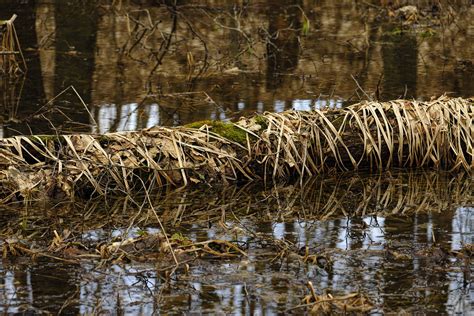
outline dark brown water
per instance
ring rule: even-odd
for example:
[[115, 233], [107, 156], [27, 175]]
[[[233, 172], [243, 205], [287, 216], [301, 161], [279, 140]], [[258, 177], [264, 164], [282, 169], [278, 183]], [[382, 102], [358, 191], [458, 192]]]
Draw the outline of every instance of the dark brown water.
[[[210, 118], [226, 120], [263, 111], [281, 111], [293, 108], [303, 110], [327, 106], [337, 107], [371, 97], [386, 100], [402, 97], [420, 99], [426, 99], [446, 93], [456, 96], [473, 96], [474, 10], [469, 1], [442, 1], [442, 6], [426, 1], [419, 2], [418, 23], [412, 24], [400, 18], [388, 18], [397, 14], [395, 8], [379, 7], [384, 2], [328, 1], [256, 1], [231, 4], [225, 1], [180, 1], [176, 9], [154, 4], [161, 1], [112, 1], [1, 1], [0, 19], [7, 19], [14, 13], [19, 15], [16, 24], [19, 38], [27, 60], [28, 70], [26, 76], [10, 80], [2, 78], [0, 105], [4, 110], [0, 123], [3, 137], [19, 134], [52, 132], [54, 128], [63, 131], [101, 132], [138, 129], [157, 124], [177, 125]], [[71, 89], [48, 106], [42, 107], [71, 84], [89, 107], [90, 115]]]
[[[111, 6], [111, 1], [0, 1], [0, 20], [18, 14], [16, 26], [28, 67], [26, 75], [13, 78], [0, 77], [0, 137], [34, 133], [130, 131], [154, 125], [178, 125], [202, 119], [228, 120], [257, 112], [344, 106], [368, 97], [386, 100], [400, 97], [425, 99], [445, 93], [468, 97], [473, 96], [474, 8], [468, 1], [451, 1], [449, 7], [438, 8], [428, 1], [421, 1], [419, 24], [388, 18], [396, 9], [380, 9], [381, 1], [260, 1], [229, 4], [225, 1], [180, 1], [177, 8], [156, 5], [157, 1], [137, 1]], [[308, 293], [307, 282], [313, 282], [318, 295], [329, 292], [337, 296], [359, 291], [371, 301], [373, 313], [474, 314], [474, 298], [472, 253], [466, 250], [474, 241], [474, 181], [469, 175], [406, 172], [378, 175], [343, 175], [314, 178], [303, 184], [284, 184], [266, 188], [259, 184], [193, 189], [156, 195], [154, 204], [168, 234], [178, 233], [194, 242], [216, 239], [237, 242], [248, 255], [235, 258], [199, 258], [188, 261], [189, 271], [182, 266], [169, 276], [171, 260], [121, 260], [81, 259], [78, 264], [27, 255], [7, 256], [0, 262], [0, 311], [5, 313], [130, 314], [175, 313], [249, 314], [308, 313], [307, 307], [297, 307]], [[56, 232], [72, 231], [73, 240], [93, 250], [99, 244], [162, 231], [147, 207], [140, 212], [131, 202], [120, 200], [77, 203], [60, 202], [56, 205], [0, 206], [0, 242], [3, 248], [11, 236], [23, 239], [31, 249], [47, 249]], [[70, 89], [50, 104], [46, 103], [72, 84], [87, 105], [87, 110]], [[302, 260], [306, 246], [310, 255], [320, 256], [315, 263]]]

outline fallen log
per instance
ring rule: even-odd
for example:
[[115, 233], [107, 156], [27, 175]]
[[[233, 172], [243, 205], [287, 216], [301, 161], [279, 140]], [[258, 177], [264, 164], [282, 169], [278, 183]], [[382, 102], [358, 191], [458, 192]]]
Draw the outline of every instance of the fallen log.
[[207, 183], [262, 179], [266, 181], [298, 177], [303, 178], [335, 170], [344, 170], [428, 167], [438, 169], [474, 171], [474, 99], [450, 98], [445, 96], [428, 102], [401, 100], [386, 102], [362, 102], [345, 108], [308, 111], [289, 111], [281, 113], [266, 113], [232, 123], [205, 121], [174, 128], [158, 126], [134, 132], [123, 132], [95, 135], [82, 134], [47, 136], [18, 136], [0, 140], [0, 197], [4, 202], [17, 199], [43, 199], [61, 196], [67, 197], [115, 194], [130, 194], [167, 186], [179, 187], [195, 183]]

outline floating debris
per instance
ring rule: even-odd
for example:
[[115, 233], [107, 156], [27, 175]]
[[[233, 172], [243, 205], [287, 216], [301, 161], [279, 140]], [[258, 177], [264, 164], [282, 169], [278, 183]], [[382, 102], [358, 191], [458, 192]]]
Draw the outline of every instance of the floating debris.
[[360, 293], [352, 293], [345, 295], [337, 296], [329, 293], [320, 295], [317, 295], [313, 285], [311, 281], [308, 281], [307, 285], [311, 293], [303, 298], [303, 303], [308, 309], [310, 313], [315, 315], [326, 314], [330, 314], [334, 312], [350, 313], [357, 312], [367, 313], [375, 307], [370, 302], [367, 297]]

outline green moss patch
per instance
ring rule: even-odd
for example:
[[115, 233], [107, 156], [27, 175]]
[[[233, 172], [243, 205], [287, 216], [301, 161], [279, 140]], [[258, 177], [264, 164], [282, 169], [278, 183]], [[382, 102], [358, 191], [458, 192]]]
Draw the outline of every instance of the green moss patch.
[[264, 130], [268, 128], [268, 123], [266, 118], [262, 115], [258, 115], [254, 117], [255, 121], [255, 123], [261, 126], [261, 130]]
[[185, 127], [198, 129], [205, 125], [207, 125], [210, 131], [223, 137], [229, 140], [242, 144], [246, 144], [247, 138], [247, 132], [231, 123], [227, 123], [219, 121], [203, 120], [205, 121], [201, 121], [195, 122], [185, 125]]

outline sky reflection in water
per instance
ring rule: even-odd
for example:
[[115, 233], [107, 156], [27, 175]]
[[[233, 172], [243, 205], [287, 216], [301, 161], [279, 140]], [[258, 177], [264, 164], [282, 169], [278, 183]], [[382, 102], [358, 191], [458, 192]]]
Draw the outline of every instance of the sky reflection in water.
[[[179, 270], [171, 281], [171, 289], [164, 286], [165, 275], [157, 270], [152, 263], [124, 263], [98, 269], [93, 263], [84, 262], [79, 267], [41, 260], [37, 263], [20, 260], [13, 262], [4, 261], [0, 266], [0, 273], [3, 285], [0, 289], [0, 310], [11, 312], [39, 309], [57, 312], [66, 301], [65, 311], [88, 314], [103, 311], [148, 314], [154, 311], [211, 313], [260, 314], [283, 312], [298, 305], [307, 291], [305, 282], [312, 281], [318, 292], [328, 291], [341, 294], [360, 290], [370, 298], [375, 305], [374, 311], [386, 313], [390, 311], [468, 313], [473, 311], [474, 290], [464, 274], [465, 263], [451, 253], [458, 252], [463, 246], [474, 242], [474, 232], [472, 182], [469, 176], [453, 183], [440, 174], [401, 175], [344, 177], [338, 180], [315, 180], [302, 190], [292, 186], [284, 186], [266, 191], [248, 188], [244, 190], [207, 192], [208, 200], [202, 200], [202, 193], [174, 193], [156, 205], [168, 214], [177, 213], [180, 206], [185, 207], [182, 222], [167, 228], [172, 231], [176, 230], [194, 241], [217, 239], [237, 240], [249, 243], [248, 258], [230, 259], [205, 259], [191, 262], [188, 275]], [[258, 242], [246, 232], [254, 232], [266, 238], [288, 242], [295, 245], [296, 250], [308, 246], [311, 253], [329, 255], [331, 269], [317, 264], [305, 264], [292, 255], [275, 260], [277, 252], [270, 243]], [[119, 236], [125, 238], [137, 236], [143, 228], [133, 228], [125, 235], [125, 228], [84, 231], [83, 242], [105, 240]], [[341, 205], [332, 206], [327, 193], [354, 197], [341, 200]], [[207, 209], [210, 217], [214, 218], [212, 209], [217, 209], [216, 220], [192, 219], [195, 214], [200, 214]], [[217, 222], [221, 207], [228, 209], [224, 228]], [[345, 216], [336, 214], [362, 208], [367, 215]], [[336, 212], [332, 218], [323, 221], [316, 219], [331, 210]], [[410, 213], [409, 203], [425, 208]], [[147, 227], [149, 234], [160, 231], [155, 227]], [[233, 220], [230, 211], [234, 212], [240, 221]], [[436, 249], [442, 249], [445, 255], [439, 256]], [[364, 189], [354, 183], [367, 184]], [[396, 201], [404, 201], [401, 209]], [[319, 195], [323, 195], [321, 200], [314, 200]], [[283, 220], [270, 220], [282, 216]]]

